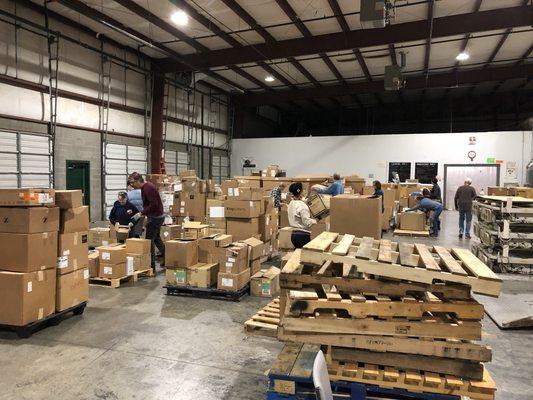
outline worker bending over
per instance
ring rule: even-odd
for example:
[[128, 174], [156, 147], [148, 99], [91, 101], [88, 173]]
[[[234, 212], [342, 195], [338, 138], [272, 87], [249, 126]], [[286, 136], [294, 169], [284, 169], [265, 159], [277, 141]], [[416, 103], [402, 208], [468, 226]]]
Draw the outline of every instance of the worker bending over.
[[436, 201], [430, 199], [430, 193], [428, 189], [423, 189], [422, 196], [417, 196], [418, 203], [415, 207], [408, 209], [404, 210], [404, 212], [407, 212], [419, 210], [426, 212], [433, 211], [432, 230], [430, 236], [434, 237], [438, 237], [440, 229], [440, 221], [439, 217], [443, 209], [442, 204]]
[[295, 248], [301, 248], [311, 240], [310, 235], [310, 230], [312, 226], [318, 222], [315, 219], [311, 218], [310, 210], [308, 206], [302, 199], [304, 194], [302, 183], [298, 182], [290, 185], [289, 190], [293, 197], [288, 207], [288, 216], [289, 224], [293, 229], [291, 237], [291, 241]]
[[333, 178], [334, 182], [325, 189], [315, 188], [311, 189], [313, 190], [317, 193], [322, 194], [327, 194], [333, 196], [339, 195], [344, 193], [344, 187], [342, 183], [340, 175], [338, 173], [334, 173]]
[[137, 208], [134, 204], [129, 201], [128, 196], [126, 192], [121, 191], [118, 195], [118, 200], [114, 204], [110, 212], [109, 216], [109, 220], [111, 224], [115, 226], [116, 230], [120, 225], [125, 226], [129, 226], [130, 230], [128, 236], [131, 238], [140, 236], [135, 236], [135, 232], [134, 227], [139, 221], [133, 218], [139, 212]]

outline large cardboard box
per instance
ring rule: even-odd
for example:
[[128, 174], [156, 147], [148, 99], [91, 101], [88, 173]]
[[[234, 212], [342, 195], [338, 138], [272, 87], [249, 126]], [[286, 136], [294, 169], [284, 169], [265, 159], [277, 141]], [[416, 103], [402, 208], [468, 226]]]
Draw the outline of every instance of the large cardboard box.
[[426, 220], [425, 213], [417, 211], [415, 212], [405, 212], [400, 215], [400, 229], [405, 230], [417, 231], [421, 231], [425, 230]]
[[262, 200], [255, 201], [249, 200], [225, 200], [224, 205], [225, 210], [224, 213], [226, 218], [258, 218], [261, 214], [262, 204]]
[[249, 201], [253, 201], [262, 200], [263, 194], [263, 189], [259, 188], [249, 187], [240, 187], [236, 188], [228, 188], [228, 199], [235, 200]]
[[217, 288], [221, 290], [233, 291], [237, 291], [245, 287], [249, 283], [250, 279], [250, 269], [248, 268], [238, 274], [218, 272]]
[[166, 268], [166, 280], [168, 284], [178, 286], [185, 286], [188, 284], [190, 276], [190, 269], [186, 268]]
[[179, 239], [181, 235], [181, 225], [177, 225], [173, 224], [174, 225], [165, 225], [161, 227], [161, 232], [160, 230], [161, 238], [165, 243], [167, 240]]
[[151, 240], [147, 239], [135, 238], [130, 238], [126, 240], [125, 244], [126, 246], [126, 252], [136, 254], [151, 254]]
[[382, 217], [382, 209], [381, 198], [377, 198], [353, 195], [339, 195], [331, 198], [330, 211], [330, 231], [338, 233], [354, 234], [357, 237], [373, 237], [376, 239], [381, 239]]
[[211, 219], [212, 218], [223, 218], [225, 217], [224, 208], [224, 200], [214, 199], [207, 199], [206, 204], [206, 214], [207, 218]]
[[100, 264], [104, 263], [111, 264], [125, 263], [126, 259], [126, 246], [121, 244], [116, 244], [114, 245], [103, 246], [96, 248], [99, 252]]
[[55, 190], [55, 205], [61, 209], [64, 210], [73, 208], [77, 208], [83, 206], [83, 194], [81, 190]]
[[266, 246], [264, 242], [254, 237], [252, 237], [241, 241], [248, 246], [249, 250], [248, 252], [250, 260], [254, 260], [264, 256], [267, 254], [266, 251]]
[[165, 266], [168, 268], [187, 268], [198, 263], [198, 240], [187, 241], [181, 240], [173, 240], [166, 242], [165, 255]]
[[384, 209], [382, 219], [382, 230], [385, 231], [389, 230], [390, 228], [390, 222], [393, 215], [393, 211], [392, 207], [384, 207]]
[[283, 250], [287, 250], [294, 249], [294, 246], [291, 239], [293, 228], [291, 227], [283, 227], [285, 228], [281, 228], [278, 232], [278, 249]]
[[241, 219], [243, 218], [226, 218], [226, 227], [227, 234], [232, 235], [235, 241], [246, 239], [250, 237], [261, 237], [261, 231], [259, 222], [259, 218]]
[[107, 263], [103, 263], [100, 259], [99, 270], [99, 276], [103, 278], [113, 279], [125, 277], [133, 275], [134, 270], [132, 265], [125, 262], [126, 261], [119, 263], [115, 264]]
[[99, 273], [99, 252], [98, 250], [94, 250], [89, 252], [88, 256], [88, 260], [89, 274], [91, 278], [94, 277], [98, 277]]
[[15, 207], [0, 207], [0, 232], [9, 233], [34, 233], [58, 231], [59, 227], [59, 208], [55, 207], [31, 207], [27, 208]]
[[88, 245], [92, 247], [106, 246], [110, 244], [116, 243], [116, 237], [112, 237], [111, 230], [109, 227], [105, 228], [101, 227], [97, 227], [89, 229], [88, 234]]
[[126, 256], [126, 263], [128, 267], [132, 267], [134, 271], [143, 271], [151, 268], [151, 254], [149, 253], [140, 254], [128, 253]]
[[396, 189], [395, 189], [385, 188], [387, 189], [383, 189], [383, 203], [384, 207], [388, 207], [392, 208], [395, 206], [396, 196]]
[[331, 196], [327, 195], [317, 194], [315, 193], [310, 196], [307, 202], [312, 216], [314, 218], [323, 217], [329, 214]]
[[276, 236], [278, 228], [278, 213], [277, 209], [274, 209], [269, 213], [264, 214], [259, 217], [259, 221], [261, 234], [261, 239], [266, 242], [270, 240], [271, 238]]
[[55, 189], [33, 188], [19, 188], [17, 189], [0, 189], [0, 206], [54, 206], [55, 200]]
[[172, 208], [172, 215], [185, 217], [186, 216], [193, 217], [197, 220], [200, 221], [205, 219], [206, 198], [205, 193], [185, 192], [179, 192], [174, 195], [174, 202]]
[[215, 249], [227, 247], [232, 243], [233, 239], [231, 235], [221, 234], [211, 235], [205, 238], [200, 239], [198, 248], [199, 254], [198, 258], [200, 263], [209, 263], [218, 262], [217, 254]]
[[260, 188], [261, 186], [261, 177], [259, 176], [234, 176], [235, 180], [239, 183], [239, 187]]
[[248, 246], [242, 243], [234, 243], [233, 245], [223, 248], [218, 252], [220, 258], [217, 260], [219, 265], [219, 271], [225, 273], [231, 273], [236, 274], [241, 272], [246, 269], [249, 269], [249, 261]]
[[24, 234], [4, 233], [0, 233], [0, 270], [20, 272], [29, 272], [42, 270], [50, 268], [55, 268], [57, 264], [58, 236], [57, 232], [45, 232], [43, 233]]
[[70, 273], [76, 270], [88, 267], [88, 255], [87, 232], [77, 232], [73, 233], [59, 234], [58, 241], [58, 246], [57, 271], [58, 275]]
[[83, 207], [72, 208], [74, 209], [61, 210], [61, 216], [60, 233], [68, 233], [84, 231], [89, 231], [89, 206], [81, 206]]
[[268, 269], [262, 270], [258, 272], [251, 277], [250, 287], [252, 296], [265, 297], [271, 298], [279, 295], [280, 289], [279, 277], [280, 275], [280, 269], [275, 267], [271, 267]]
[[57, 276], [56, 301], [56, 311], [59, 312], [80, 304], [88, 300], [89, 294], [89, 272], [88, 268], [84, 268], [65, 274]]
[[4, 271], [0, 271], [0, 324], [21, 326], [44, 318], [55, 312], [56, 270], [54, 268], [36, 272], [20, 273]]
[[208, 264], [198, 264], [194, 266], [189, 269], [188, 284], [193, 287], [208, 288], [216, 285], [219, 266], [217, 263], [212, 263]]

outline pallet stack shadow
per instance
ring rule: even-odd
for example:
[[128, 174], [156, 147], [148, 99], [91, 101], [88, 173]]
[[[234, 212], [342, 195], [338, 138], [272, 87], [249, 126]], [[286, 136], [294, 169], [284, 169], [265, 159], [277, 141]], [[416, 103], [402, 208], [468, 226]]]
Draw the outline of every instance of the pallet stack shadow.
[[2, 255], [0, 259], [0, 325], [15, 327], [24, 327], [84, 304], [88, 298], [88, 265], [87, 248], [88, 209], [82, 205], [82, 196], [80, 191], [55, 191], [51, 189], [21, 189], [0, 189], [0, 251]]
[[[499, 195], [479, 196], [473, 205], [478, 220], [474, 224], [474, 234], [480, 239], [472, 244], [472, 249], [475, 254], [495, 271], [504, 272], [533, 274], [533, 199], [509, 195], [510, 188], [489, 188], [489, 192], [501, 194]], [[532, 193], [533, 189], [525, 187]]]
[[324, 232], [302, 249], [294, 252], [281, 271], [280, 320], [278, 335], [279, 340], [309, 344], [322, 345], [327, 357], [330, 377], [336, 381], [350, 381], [404, 389], [409, 391], [468, 396], [473, 399], [493, 399], [496, 388], [483, 363], [491, 360], [491, 348], [475, 342], [481, 339], [481, 321], [484, 311], [483, 306], [471, 297], [471, 292], [497, 297], [500, 292], [501, 280], [467, 249], [448, 249], [437, 246], [430, 248], [422, 244], [409, 244]]

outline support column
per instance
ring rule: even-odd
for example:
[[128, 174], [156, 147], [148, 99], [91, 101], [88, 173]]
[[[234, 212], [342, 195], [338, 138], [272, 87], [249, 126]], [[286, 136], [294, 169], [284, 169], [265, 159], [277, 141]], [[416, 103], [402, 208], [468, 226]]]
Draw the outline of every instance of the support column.
[[164, 96], [164, 92], [165, 80], [163, 75], [155, 74], [154, 76], [153, 95], [151, 115], [151, 139], [150, 144], [151, 166], [150, 170], [152, 174], [159, 174], [161, 170], [162, 141], [163, 133], [163, 118]]

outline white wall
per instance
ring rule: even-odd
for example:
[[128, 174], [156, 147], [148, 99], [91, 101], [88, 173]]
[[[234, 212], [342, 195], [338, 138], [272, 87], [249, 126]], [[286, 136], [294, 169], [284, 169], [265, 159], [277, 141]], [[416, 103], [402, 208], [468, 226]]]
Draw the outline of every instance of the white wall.
[[[280, 138], [243, 139], [234, 139], [232, 146], [232, 175], [242, 174], [240, 167], [242, 158], [251, 157], [258, 168], [263, 168], [269, 164], [278, 164], [287, 171], [288, 177], [303, 174], [320, 174], [338, 172], [343, 175], [356, 173], [368, 180], [377, 179], [386, 181], [388, 177], [388, 162], [413, 162], [411, 169], [414, 178], [414, 162], [439, 162], [439, 175], [444, 176], [444, 164], [459, 164], [472, 163], [466, 154], [472, 149], [478, 154], [473, 163], [486, 163], [489, 156], [505, 162], [516, 161], [518, 168], [518, 184], [523, 182], [525, 168], [530, 159], [531, 152], [532, 132], [518, 132], [490, 132], [468, 133], [383, 135]], [[505, 164], [501, 168], [501, 183], [504, 184]], [[476, 136], [476, 145], [469, 145], [470, 136]]]

